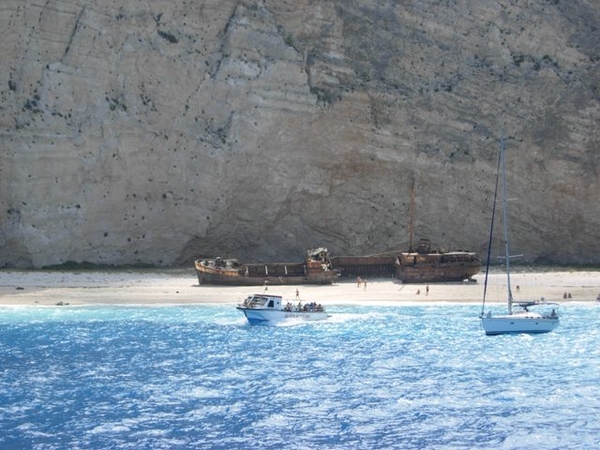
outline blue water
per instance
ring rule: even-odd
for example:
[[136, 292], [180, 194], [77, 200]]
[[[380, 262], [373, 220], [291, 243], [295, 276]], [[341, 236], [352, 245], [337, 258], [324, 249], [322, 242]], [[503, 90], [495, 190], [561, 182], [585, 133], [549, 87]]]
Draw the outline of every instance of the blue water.
[[329, 307], [333, 317], [325, 322], [274, 327], [250, 327], [232, 306], [142, 307], [44, 307], [0, 308], [0, 448], [5, 449], [421, 449], [600, 449], [600, 305], [563, 305], [561, 326], [552, 334], [485, 337], [478, 323], [479, 305], [445, 305], [378, 307]]

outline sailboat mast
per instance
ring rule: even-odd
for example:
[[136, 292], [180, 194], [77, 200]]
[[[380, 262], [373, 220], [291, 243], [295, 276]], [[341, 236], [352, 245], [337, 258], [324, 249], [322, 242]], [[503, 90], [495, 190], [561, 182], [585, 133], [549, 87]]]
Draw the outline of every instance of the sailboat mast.
[[503, 197], [503, 217], [504, 239], [506, 266], [507, 283], [508, 303], [508, 315], [512, 314], [512, 305], [513, 299], [510, 281], [510, 250], [509, 246], [508, 233], [507, 194], [506, 169], [505, 156], [505, 147], [504, 140], [502, 137], [501, 144], [502, 179]]

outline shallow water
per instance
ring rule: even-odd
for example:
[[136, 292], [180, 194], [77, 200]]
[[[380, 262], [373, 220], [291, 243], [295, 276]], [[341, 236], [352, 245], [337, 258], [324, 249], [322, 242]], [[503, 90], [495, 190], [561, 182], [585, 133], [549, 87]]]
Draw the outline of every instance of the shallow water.
[[372, 307], [348, 306], [327, 309], [333, 316], [324, 322], [273, 327], [251, 327], [233, 306], [137, 307], [3, 307], [0, 315], [0, 448], [66, 449], [184, 449], [196, 448], [225, 449], [242, 448], [265, 449], [581, 449], [600, 448], [600, 358], [599, 333], [600, 305], [564, 304], [560, 327], [552, 334], [485, 337], [478, 324], [479, 305], [445, 305]]

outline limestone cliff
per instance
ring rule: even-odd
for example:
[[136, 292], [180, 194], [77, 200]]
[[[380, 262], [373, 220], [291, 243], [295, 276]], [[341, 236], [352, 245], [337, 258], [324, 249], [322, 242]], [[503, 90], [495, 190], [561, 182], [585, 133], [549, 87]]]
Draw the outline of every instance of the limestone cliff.
[[511, 220], [512, 248], [530, 261], [570, 264], [600, 264], [600, 172], [600, 4], [595, 0], [421, 0], [417, 1], [229, 0], [120, 0], [4, 0], [0, 5], [1, 60], [0, 87], [0, 266], [39, 267], [71, 261], [110, 264], [183, 264], [200, 255], [236, 256], [246, 260], [300, 260], [306, 247], [327, 246], [333, 254], [372, 254], [408, 245], [410, 192], [415, 192], [414, 238], [429, 237], [436, 246], [485, 252], [500, 132], [507, 136]]

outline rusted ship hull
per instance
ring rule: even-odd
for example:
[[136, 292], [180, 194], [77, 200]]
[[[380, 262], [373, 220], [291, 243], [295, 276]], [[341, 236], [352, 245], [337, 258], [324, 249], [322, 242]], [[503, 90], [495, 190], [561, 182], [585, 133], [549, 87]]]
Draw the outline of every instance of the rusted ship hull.
[[421, 245], [418, 252], [403, 252], [399, 254], [392, 252], [368, 256], [348, 256], [330, 257], [326, 249], [309, 250], [305, 261], [300, 263], [266, 263], [240, 264], [236, 259], [199, 259], [195, 261], [195, 267], [200, 284], [241, 286], [314, 284], [319, 285], [332, 284], [340, 275], [344, 277], [378, 278], [395, 277], [404, 283], [424, 283], [461, 281], [470, 279], [480, 271], [481, 263], [477, 254], [470, 252], [431, 252], [428, 245]]
[[394, 277], [405, 283], [415, 283], [452, 282], [470, 279], [481, 270], [481, 261], [476, 253], [465, 251], [432, 251], [429, 239], [421, 239], [416, 251], [402, 252], [389, 252], [368, 256], [343, 256], [331, 258], [332, 267], [340, 271], [342, 277]]
[[401, 253], [396, 261], [395, 272], [395, 277], [404, 283], [447, 282], [461, 281], [470, 279], [480, 271], [481, 267], [481, 261], [475, 253], [467, 252], [454, 252], [441, 254], [433, 253], [428, 254], [410, 253]]
[[394, 265], [396, 257], [392, 256], [335, 256], [331, 258], [332, 267], [340, 271], [342, 277], [346, 278], [359, 277], [384, 278], [390, 278], [394, 277], [395, 269]]
[[314, 284], [321, 285], [332, 284], [340, 275], [339, 271], [332, 269], [326, 249], [316, 249], [307, 251], [307, 259], [302, 263], [266, 263], [240, 264], [236, 259], [199, 259], [195, 261], [195, 267], [200, 284], [240, 286], [279, 285], [291, 285]]
[[452, 282], [470, 279], [480, 271], [481, 264], [477, 258], [468, 257], [464, 261], [440, 262], [438, 255], [433, 255], [436, 261], [422, 262], [415, 264], [400, 264], [400, 258], [394, 257], [332, 257], [332, 266], [341, 272], [341, 276], [345, 278], [361, 277], [382, 278], [396, 278], [404, 283], [441, 282]]
[[[250, 264], [245, 266], [250, 269], [248, 275], [243, 269], [241, 272], [237, 270], [223, 270], [210, 268], [202, 265], [200, 260], [197, 260], [195, 264], [196, 270], [200, 284], [243, 286], [258, 286], [266, 284], [273, 285], [332, 284], [335, 279], [339, 277], [339, 272], [333, 270], [321, 273], [315, 273], [309, 274], [308, 270], [304, 274], [304, 266], [300, 266], [302, 273], [298, 273], [298, 269], [297, 264]], [[287, 275], [285, 272], [286, 268], [288, 271]], [[276, 274], [283, 271], [284, 273]]]

